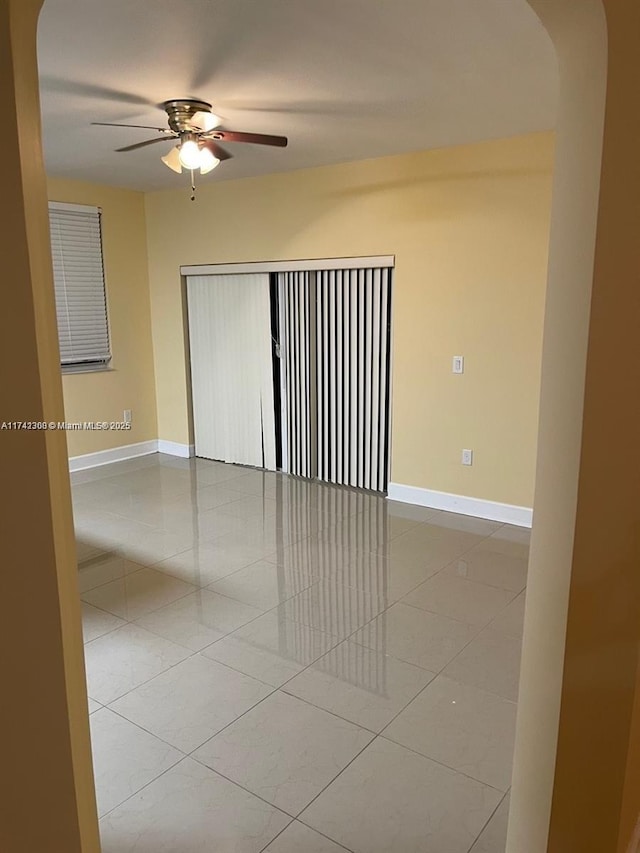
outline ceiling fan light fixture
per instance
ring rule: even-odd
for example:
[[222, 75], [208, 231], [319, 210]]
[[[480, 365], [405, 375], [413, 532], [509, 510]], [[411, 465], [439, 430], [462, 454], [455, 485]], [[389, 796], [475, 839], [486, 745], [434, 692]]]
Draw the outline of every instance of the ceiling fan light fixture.
[[180, 150], [178, 146], [174, 146], [166, 156], [161, 157], [162, 162], [178, 174], [182, 174], [182, 165], [180, 159]]
[[219, 165], [220, 161], [207, 147], [203, 147], [200, 152], [200, 170], [202, 175], [205, 175], [214, 169]]
[[189, 170], [194, 170], [200, 167], [201, 151], [196, 141], [192, 139], [188, 139], [181, 143], [179, 150], [179, 159], [182, 166]]

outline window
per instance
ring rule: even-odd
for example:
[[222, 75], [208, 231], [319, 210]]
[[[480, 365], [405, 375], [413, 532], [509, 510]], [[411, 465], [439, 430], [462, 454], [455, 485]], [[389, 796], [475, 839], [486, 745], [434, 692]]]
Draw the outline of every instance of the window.
[[97, 207], [49, 202], [49, 212], [56, 306], [62, 372], [90, 371], [104, 369], [110, 361], [109, 338], [103, 265], [101, 230], [101, 211]]

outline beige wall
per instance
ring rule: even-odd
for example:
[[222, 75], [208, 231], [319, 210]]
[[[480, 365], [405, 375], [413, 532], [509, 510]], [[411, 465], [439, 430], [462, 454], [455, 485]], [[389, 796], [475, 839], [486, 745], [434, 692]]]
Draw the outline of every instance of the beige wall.
[[103, 249], [112, 355], [111, 369], [103, 372], [65, 375], [63, 381], [66, 421], [122, 421], [124, 409], [131, 409], [133, 414], [131, 431], [75, 431], [67, 433], [69, 455], [74, 456], [157, 438], [155, 390], [148, 283], [147, 254], [144, 197], [141, 193], [75, 181], [50, 178], [48, 182], [49, 200], [94, 205], [102, 208]]
[[[189, 430], [179, 266], [186, 264], [385, 254], [396, 254], [392, 474], [393, 482], [526, 506], [532, 506], [543, 312], [546, 272], [554, 140], [551, 133], [359, 162], [232, 182], [204, 181], [193, 204], [186, 186], [146, 195], [150, 278], [160, 438], [188, 443]], [[462, 447], [475, 450], [474, 467], [464, 469], [459, 462]], [[465, 355], [465, 375], [451, 375], [452, 355]]]

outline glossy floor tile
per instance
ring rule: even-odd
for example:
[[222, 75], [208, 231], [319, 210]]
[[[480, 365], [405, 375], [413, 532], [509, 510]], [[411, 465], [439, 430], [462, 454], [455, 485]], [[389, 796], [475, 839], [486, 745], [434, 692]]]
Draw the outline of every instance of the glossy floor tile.
[[343, 639], [348, 637], [385, 609], [386, 603], [383, 598], [352, 587], [347, 587], [333, 579], [323, 579], [279, 606], [286, 618]]
[[90, 716], [94, 771], [99, 816], [109, 812], [183, 758], [182, 753], [108, 709], [102, 708]]
[[333, 564], [325, 567], [324, 576], [343, 585], [357, 588], [382, 599], [385, 603], [390, 604], [400, 599], [438, 572], [437, 569], [423, 566], [418, 563], [400, 558], [393, 558], [370, 552], [351, 552], [341, 559], [334, 560]]
[[521, 639], [497, 631], [489, 627], [481, 632], [444, 670], [444, 674], [457, 681], [483, 689], [513, 701], [517, 701], [519, 681], [521, 650]]
[[382, 738], [377, 738], [300, 816], [300, 820], [357, 853], [388, 853], [395, 850], [404, 853], [424, 853], [428, 851], [452, 853], [467, 853], [502, 797], [500, 792]]
[[504, 851], [527, 569], [529, 531], [488, 521], [389, 501], [377, 495], [201, 459], [183, 459], [156, 454], [72, 474], [88, 691], [103, 853], [428, 853], [500, 853]]
[[478, 632], [478, 628], [449, 618], [401, 603], [397, 603], [355, 633], [352, 638], [355, 642], [380, 652], [437, 673], [461, 652]]
[[344, 853], [345, 848], [306, 826], [298, 821], [294, 821], [265, 849], [265, 853]]
[[509, 805], [509, 795], [506, 795], [493, 815], [469, 853], [505, 853], [507, 836]]
[[209, 588], [214, 591], [267, 611], [311, 586], [318, 578], [312, 572], [289, 565], [284, 565], [261, 560], [224, 578], [213, 583]]
[[195, 651], [199, 651], [232, 631], [264, 614], [262, 610], [205, 589], [198, 590], [168, 605], [149, 613], [137, 620], [137, 624], [169, 640]]
[[149, 568], [142, 568], [138, 571], [131, 573], [82, 594], [83, 601], [128, 621], [133, 621], [148, 613], [187, 595], [196, 589], [191, 585]]
[[526, 597], [524, 591], [503, 611], [492, 620], [489, 627], [502, 633], [522, 638], [523, 633], [525, 609]]
[[207, 851], [226, 853], [259, 853], [291, 821], [288, 816], [198, 763], [187, 758], [159, 777], [140, 792], [115, 809], [100, 822], [102, 853], [203, 853]]
[[85, 643], [96, 639], [126, 624], [126, 621], [118, 617], [113, 614], [92, 606], [86, 602], [82, 602], [82, 613], [83, 635]]
[[475, 547], [446, 567], [444, 574], [454, 577], [464, 578], [519, 593], [524, 589], [527, 579], [527, 569], [528, 561], [526, 557], [510, 555]]
[[191, 651], [185, 647], [179, 646], [136, 625], [127, 624], [86, 644], [85, 649], [85, 660], [89, 696], [102, 704], [108, 704], [136, 687], [168, 669], [191, 655]]
[[84, 593], [109, 582], [123, 578], [128, 574], [138, 571], [142, 566], [127, 559], [117, 552], [106, 552], [94, 549], [93, 553], [85, 551], [83, 555], [79, 556], [78, 569], [78, 579], [80, 592]]
[[186, 753], [191, 752], [271, 693], [272, 687], [201, 656], [195, 655], [140, 686], [110, 705], [111, 709]]
[[354, 643], [347, 641], [340, 644], [290, 681], [283, 690], [372, 731], [379, 732], [435, 677], [433, 673]]
[[195, 752], [195, 758], [270, 803], [295, 816], [371, 741], [373, 735], [365, 730], [294, 697], [278, 692], [263, 701]]
[[286, 619], [282, 611], [272, 610], [207, 647], [202, 653], [206, 656], [219, 661], [239, 671], [257, 678], [275, 687], [280, 687], [339, 643], [338, 638], [303, 624]]
[[450, 576], [440, 572], [436, 577], [427, 580], [402, 599], [404, 603], [466, 623], [483, 627], [505, 609], [515, 596], [514, 592], [478, 583], [459, 577]]
[[457, 683], [440, 675], [392, 721], [384, 731], [384, 736], [411, 749], [502, 791], [510, 788], [515, 736], [516, 712], [515, 703], [470, 686]]

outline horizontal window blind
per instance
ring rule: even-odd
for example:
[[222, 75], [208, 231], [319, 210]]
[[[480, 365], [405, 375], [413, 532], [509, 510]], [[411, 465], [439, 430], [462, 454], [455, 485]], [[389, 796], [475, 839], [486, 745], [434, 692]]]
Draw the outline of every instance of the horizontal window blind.
[[110, 352], [102, 248], [100, 212], [96, 207], [50, 203], [49, 210], [51, 241], [57, 318], [61, 363], [63, 367], [75, 366], [89, 368], [93, 365], [105, 365], [110, 359]]

